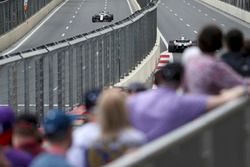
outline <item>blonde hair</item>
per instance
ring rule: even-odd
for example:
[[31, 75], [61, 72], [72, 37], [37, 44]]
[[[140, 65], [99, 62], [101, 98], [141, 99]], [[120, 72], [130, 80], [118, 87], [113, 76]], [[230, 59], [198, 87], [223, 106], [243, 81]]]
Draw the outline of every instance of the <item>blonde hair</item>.
[[116, 138], [120, 131], [127, 127], [129, 127], [129, 123], [128, 118], [126, 107], [126, 98], [124, 94], [118, 90], [116, 89], [110, 89], [103, 91], [103, 92], [98, 101], [97, 108], [98, 109], [97, 113], [97, 117], [102, 129], [102, 137], [115, 138]]

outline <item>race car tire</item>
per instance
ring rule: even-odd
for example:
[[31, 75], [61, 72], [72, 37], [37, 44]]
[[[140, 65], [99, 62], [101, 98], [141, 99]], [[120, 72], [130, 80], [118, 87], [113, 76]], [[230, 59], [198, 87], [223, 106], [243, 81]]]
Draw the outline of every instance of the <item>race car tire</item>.
[[171, 40], [168, 45], [168, 52], [175, 52], [175, 46], [173, 42]]

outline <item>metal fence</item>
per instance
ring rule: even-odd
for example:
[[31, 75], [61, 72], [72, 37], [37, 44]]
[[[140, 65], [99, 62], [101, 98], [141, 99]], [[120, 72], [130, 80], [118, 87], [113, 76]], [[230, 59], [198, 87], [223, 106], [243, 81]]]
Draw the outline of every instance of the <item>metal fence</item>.
[[250, 0], [219, 0], [225, 2], [238, 7], [245, 10], [250, 11]]
[[165, 166], [174, 167], [250, 167], [250, 112], [250, 103], [249, 98], [244, 97], [236, 100], [216, 109], [186, 125], [157, 140], [152, 142], [135, 152], [123, 157], [107, 166], [105, 167], [142, 167], [140, 166], [151, 167]]
[[[1, 35], [9, 31], [25, 21], [27, 19], [34, 14], [51, 1], [52, 0], [0, 0], [0, 35]], [[27, 7], [26, 5], [27, 3]]]
[[112, 85], [120, 81], [119, 79], [129, 74], [150, 52], [154, 46], [156, 41], [157, 13], [156, 3], [152, 3], [139, 11], [138, 11], [124, 20], [118, 22], [112, 25], [84, 34], [73, 37], [69, 39], [45, 45], [32, 50], [28, 50], [23, 52], [0, 57], [0, 104], [10, 105], [18, 111], [23, 110], [36, 112], [43, 116], [44, 111], [54, 108], [70, 109], [75, 105], [81, 102], [83, 93], [88, 90], [94, 88], [98, 88]]
[[151, 2], [154, 0], [137, 0], [137, 1], [141, 8], [145, 7], [146, 6]]

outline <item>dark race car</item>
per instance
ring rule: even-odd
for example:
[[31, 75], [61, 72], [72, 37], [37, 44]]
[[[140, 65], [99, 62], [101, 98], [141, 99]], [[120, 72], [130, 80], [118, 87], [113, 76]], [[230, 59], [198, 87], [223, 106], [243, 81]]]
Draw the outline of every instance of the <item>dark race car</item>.
[[170, 41], [169, 42], [168, 47], [168, 51], [171, 52], [182, 52], [188, 47], [193, 46], [197, 46], [197, 42], [195, 41], [189, 40], [183, 37], [180, 37], [182, 38], [176, 40]]
[[113, 14], [110, 14], [110, 13], [106, 11], [101, 11], [103, 12], [98, 13], [93, 16], [92, 17], [92, 22], [109, 22], [113, 21]]

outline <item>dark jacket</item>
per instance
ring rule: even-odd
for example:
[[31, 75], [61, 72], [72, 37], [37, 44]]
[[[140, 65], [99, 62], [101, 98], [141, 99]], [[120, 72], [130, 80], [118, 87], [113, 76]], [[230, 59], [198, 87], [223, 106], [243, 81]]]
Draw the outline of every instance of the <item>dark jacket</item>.
[[230, 66], [237, 72], [241, 75], [245, 77], [250, 77], [250, 55], [247, 55], [240, 52], [228, 52], [222, 55], [222, 60], [228, 64]]

